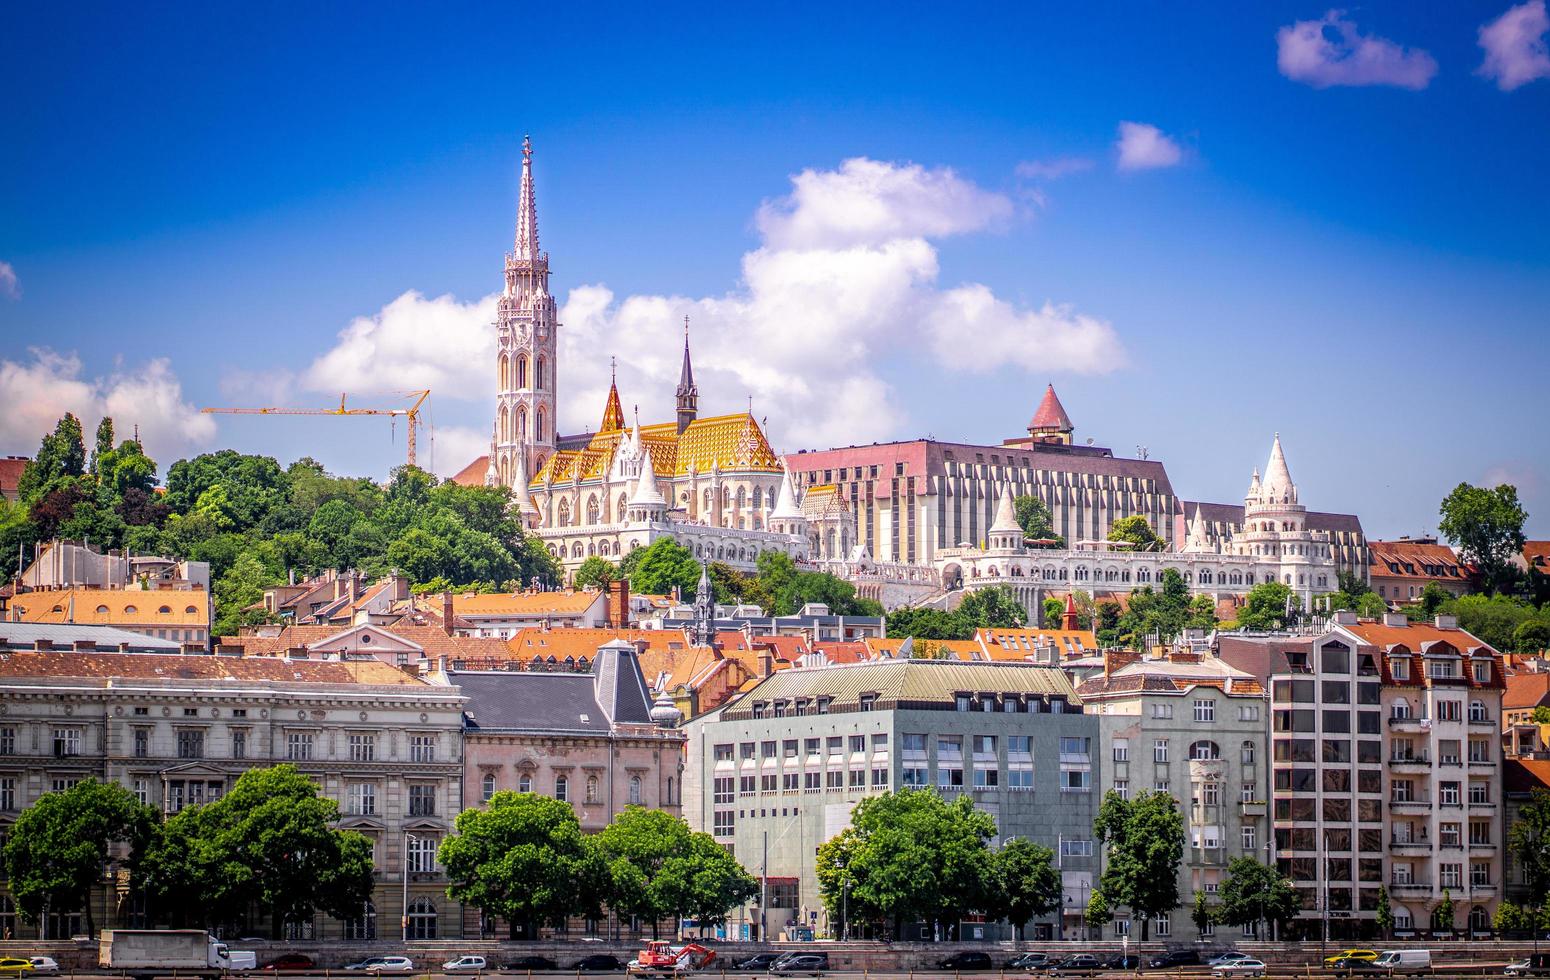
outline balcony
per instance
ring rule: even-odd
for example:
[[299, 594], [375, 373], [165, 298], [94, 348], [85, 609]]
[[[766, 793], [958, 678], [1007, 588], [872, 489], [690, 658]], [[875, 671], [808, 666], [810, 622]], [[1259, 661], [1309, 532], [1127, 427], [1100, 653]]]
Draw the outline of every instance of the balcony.
[[1492, 895], [1496, 893], [1497, 889], [1497, 885], [1489, 882], [1476, 881], [1472, 881], [1470, 885], [1470, 893], [1472, 896], [1485, 895]]
[[1469, 850], [1473, 852], [1491, 852], [1496, 850], [1496, 844], [1489, 841], [1470, 841], [1469, 845]]
[[1430, 757], [1428, 753], [1421, 752], [1392, 755], [1389, 760], [1389, 765], [1397, 769], [1416, 770], [1430, 770]]
[[1478, 800], [1472, 799], [1469, 802], [1469, 808], [1472, 810], [1494, 810], [1496, 807], [1496, 803], [1487, 799]]
[[1427, 837], [1417, 836], [1403, 839], [1397, 838], [1390, 841], [1390, 850], [1411, 853], [1431, 853], [1431, 843]]
[[1432, 893], [1431, 882], [1413, 878], [1404, 880], [1395, 879], [1390, 882], [1390, 890], [1395, 897], [1406, 898], [1422, 898], [1429, 897]]
[[1241, 801], [1241, 812], [1243, 817], [1265, 817], [1267, 810], [1267, 805], [1265, 801]]
[[1468, 724], [1471, 726], [1494, 727], [1497, 721], [1487, 713], [1470, 712], [1468, 718]]
[[1431, 726], [1430, 719], [1411, 715], [1404, 715], [1390, 714], [1387, 719], [1390, 730], [1402, 732], [1407, 731], [1417, 732], [1429, 730]]
[[1413, 812], [1419, 810], [1429, 811], [1431, 807], [1430, 794], [1420, 793], [1422, 794], [1408, 794], [1404, 796], [1395, 795], [1390, 797], [1389, 802], [1391, 809]]

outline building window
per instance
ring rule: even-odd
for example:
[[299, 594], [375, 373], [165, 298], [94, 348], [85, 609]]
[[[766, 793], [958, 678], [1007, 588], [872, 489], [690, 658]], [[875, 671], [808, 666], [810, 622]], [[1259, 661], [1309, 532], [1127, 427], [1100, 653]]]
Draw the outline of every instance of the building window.
[[1198, 699], [1193, 702], [1194, 718], [1195, 723], [1212, 723], [1215, 719], [1215, 703], [1208, 699]]
[[[14, 809], [14, 780], [0, 780], [0, 809]], [[134, 783], [134, 794], [138, 802], [143, 805], [150, 805], [150, 789], [149, 780], [144, 778], [135, 778]], [[8, 782], [12, 784], [11, 803], [5, 803], [5, 784]]]
[[375, 760], [375, 735], [363, 733], [351, 733], [349, 737], [349, 757], [351, 762], [370, 762]]
[[82, 733], [80, 728], [55, 728], [52, 733], [53, 753], [57, 757], [71, 757], [80, 755], [82, 742]]
[[735, 782], [733, 777], [718, 777], [713, 780], [713, 804], [733, 804], [735, 797]]
[[1154, 719], [1171, 719], [1173, 716], [1173, 705], [1170, 703], [1153, 703], [1151, 715]]
[[410, 784], [409, 789], [409, 817], [421, 817], [434, 816], [436, 812], [436, 789], [434, 785], [424, 784]]
[[964, 785], [963, 776], [962, 738], [958, 736], [937, 736], [937, 752], [938, 786], [945, 788], [960, 788]]
[[1112, 742], [1112, 757], [1114, 762], [1119, 763], [1128, 762], [1128, 739], [1116, 738]]
[[1089, 858], [1093, 856], [1094, 851], [1093, 842], [1089, 840], [1062, 838], [1060, 842], [1060, 857]]
[[233, 759], [243, 759], [247, 757], [247, 742], [248, 734], [246, 730], [234, 730], [231, 734], [231, 753]]
[[492, 773], [487, 773], [482, 776], [481, 787], [482, 801], [488, 803], [496, 791], [496, 776]]
[[640, 776], [636, 775], [631, 775], [628, 788], [629, 804], [640, 805], [643, 801], [643, 784]]
[[1166, 764], [1169, 760], [1169, 744], [1167, 739], [1156, 739], [1154, 742], [1154, 763], [1161, 763]]
[[179, 730], [177, 734], [177, 756], [181, 759], [198, 759], [204, 756], [204, 732], [200, 730]]
[[422, 898], [411, 902], [407, 918], [408, 922], [408, 938], [412, 940], [433, 940], [437, 938], [437, 913], [434, 901]]
[[351, 815], [371, 816], [376, 814], [376, 786], [372, 783], [352, 783], [349, 788], [348, 795]]
[[1250, 741], [1244, 741], [1241, 746], [1241, 764], [1246, 767], [1253, 767], [1256, 763], [1256, 744]]
[[0, 755], [11, 755], [15, 754], [15, 727], [0, 727]]
[[294, 761], [307, 761], [312, 759], [314, 736], [311, 732], [289, 732], [287, 736], [287, 759]]
[[713, 836], [720, 837], [733, 836], [735, 829], [735, 810], [715, 810], [713, 814]]
[[407, 861], [407, 868], [410, 873], [430, 873], [434, 871], [435, 863], [435, 856], [438, 840], [430, 837], [410, 836], [408, 840]]
[[568, 789], [568, 777], [564, 775], [559, 775], [555, 777], [554, 792], [554, 796], [556, 800], [563, 802], [568, 802], [569, 798]]
[[[599, 788], [599, 781], [597, 775], [588, 775], [586, 782], [586, 793], [585, 802], [590, 805], [600, 803]], [[731, 802], [730, 797], [730, 788], [733, 781], [728, 776], [725, 780], [729, 788], [729, 798], [726, 802]]]
[[135, 729], [133, 732], [133, 755], [137, 758], [146, 758], [149, 754], [149, 738], [150, 732], [145, 729]]
[[345, 924], [346, 939], [354, 941], [368, 941], [377, 939], [376, 922], [376, 908], [372, 901], [368, 900], [363, 903], [359, 917], [348, 919]]
[[410, 760], [414, 762], [429, 763], [436, 761], [436, 735], [411, 735], [410, 740]]
[[1257, 831], [1255, 826], [1251, 825], [1246, 825], [1241, 828], [1241, 836], [1243, 851], [1246, 856], [1253, 856], [1255, 852], [1257, 843]]
[[1202, 740], [1190, 744], [1190, 759], [1197, 761], [1208, 761], [1220, 759], [1220, 750], [1215, 742], [1208, 740]]
[[1070, 769], [1062, 771], [1060, 784], [1061, 792], [1082, 793], [1090, 792], [1090, 770], [1084, 770]]

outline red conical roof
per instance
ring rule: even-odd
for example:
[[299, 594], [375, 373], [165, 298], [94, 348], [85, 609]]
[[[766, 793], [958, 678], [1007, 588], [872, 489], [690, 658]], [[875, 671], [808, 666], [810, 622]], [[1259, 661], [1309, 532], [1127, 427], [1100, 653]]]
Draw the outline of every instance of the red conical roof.
[[1052, 387], [1050, 383], [1028, 427], [1031, 430], [1051, 430], [1068, 431], [1075, 428]]
[[624, 418], [616, 386], [611, 384], [602, 421], [599, 428], [599, 432], [610, 432], [624, 428]]

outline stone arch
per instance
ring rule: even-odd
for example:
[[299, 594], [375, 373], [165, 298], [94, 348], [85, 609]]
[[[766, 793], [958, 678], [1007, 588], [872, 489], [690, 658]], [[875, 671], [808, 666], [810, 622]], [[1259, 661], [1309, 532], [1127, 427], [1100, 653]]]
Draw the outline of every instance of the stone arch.
[[528, 387], [528, 359], [526, 354], [519, 354], [516, 363], [516, 368], [515, 387], [519, 389], [524, 389]]
[[539, 355], [536, 361], [536, 365], [534, 375], [534, 388], [538, 390], [546, 390], [546, 377], [548, 373], [548, 369], [547, 358], [543, 355]]

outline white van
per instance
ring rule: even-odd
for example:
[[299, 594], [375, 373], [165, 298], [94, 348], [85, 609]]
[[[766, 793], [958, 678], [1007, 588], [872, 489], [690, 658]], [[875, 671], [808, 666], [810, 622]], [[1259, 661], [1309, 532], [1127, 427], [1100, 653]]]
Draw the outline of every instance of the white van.
[[1383, 950], [1372, 965], [1377, 969], [1391, 974], [1420, 974], [1429, 973], [1432, 968], [1431, 951], [1424, 949]]

